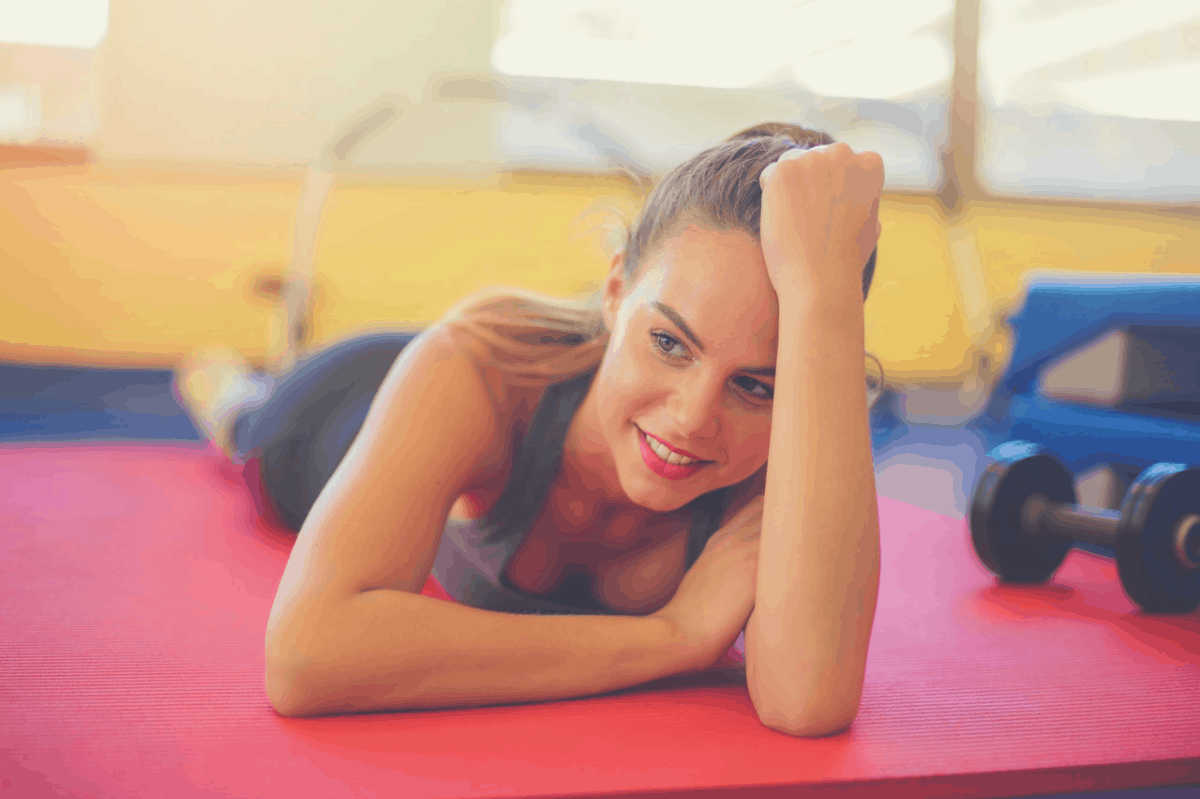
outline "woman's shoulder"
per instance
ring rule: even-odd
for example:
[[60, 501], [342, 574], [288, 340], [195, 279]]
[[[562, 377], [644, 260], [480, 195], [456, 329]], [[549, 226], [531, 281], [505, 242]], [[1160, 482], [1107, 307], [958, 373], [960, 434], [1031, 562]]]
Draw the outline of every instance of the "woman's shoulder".
[[499, 414], [519, 419], [528, 415], [550, 385], [579, 376], [598, 365], [607, 339], [595, 308], [589, 303], [560, 299], [512, 288], [498, 287], [472, 294], [452, 308], [436, 325], [447, 346], [469, 357], [490, 391]]
[[494, 502], [507, 482], [512, 466], [513, 441], [527, 431], [545, 388], [522, 379], [496, 360], [491, 344], [477, 335], [469, 328], [444, 319], [425, 329], [414, 343], [417, 370], [409, 370], [410, 379], [421, 380], [421, 372], [438, 371], [438, 377], [428, 376], [429, 401], [438, 402], [437, 396], [445, 392], [475, 397], [471, 405], [480, 417], [469, 421], [471, 427], [486, 426], [492, 433], [476, 442], [476, 458], [464, 495], [467, 505], [457, 504], [451, 515], [477, 517]]
[[502, 488], [511, 469], [515, 441], [524, 439], [549, 387], [593, 370], [602, 357], [606, 334], [598, 335], [598, 316], [588, 303], [557, 299], [516, 289], [498, 287], [474, 293], [457, 304], [428, 331], [446, 356], [470, 363], [479, 385], [485, 387], [504, 454], [477, 487], [482, 495]]
[[487, 405], [503, 428], [516, 387], [505, 371], [497, 367], [486, 344], [461, 327], [442, 320], [426, 329], [419, 337], [422, 359], [431, 366], [445, 372], [443, 379], [437, 381], [440, 389], [456, 389], [475, 392], [482, 391], [488, 400]]
[[532, 319], [526, 296], [516, 291], [491, 290], [470, 296], [421, 334], [433, 360], [458, 363], [458, 378], [486, 391], [497, 425], [511, 437], [512, 430], [526, 425], [548, 386], [579, 371], [570, 360], [574, 349], [559, 331], [539, 324], [540, 320]]
[[470, 336], [452, 326], [436, 323], [426, 328], [403, 351], [380, 391], [378, 436], [394, 436], [393, 446], [401, 446], [413, 436], [412, 423], [418, 419], [425, 434], [437, 429], [440, 441], [425, 435], [420, 438], [430, 450], [416, 455], [444, 459], [446, 450], [459, 451], [470, 460], [458, 461], [455, 480], [471, 491], [487, 488], [504, 479], [510, 458], [513, 415], [505, 400], [512, 393], [502, 375], [489, 366], [481, 350]]
[[609, 336], [603, 325], [598, 298], [582, 299], [558, 298], [514, 288], [497, 287], [472, 294], [452, 308], [440, 322], [464, 333], [471, 339], [486, 362], [511, 374], [511, 380], [537, 386], [576, 376], [598, 364]]
[[459, 421], [481, 434], [495, 428], [494, 402], [479, 362], [478, 354], [466, 336], [444, 325], [435, 324], [426, 328], [401, 352], [380, 389], [379, 395], [385, 419], [397, 415], [408, 418], [428, 416], [452, 404], [462, 412], [469, 411], [473, 418]]

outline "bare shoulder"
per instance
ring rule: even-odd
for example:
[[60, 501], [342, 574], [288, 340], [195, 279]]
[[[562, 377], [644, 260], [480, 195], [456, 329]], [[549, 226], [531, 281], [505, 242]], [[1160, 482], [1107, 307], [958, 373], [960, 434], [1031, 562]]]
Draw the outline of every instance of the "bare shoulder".
[[[440, 463], [453, 472], [455, 490], [461, 492], [502, 479], [510, 457], [513, 424], [523, 419], [520, 387], [514, 387], [507, 374], [487, 359], [487, 351], [469, 334], [448, 325], [436, 325], [423, 333], [404, 351], [385, 380], [363, 428], [379, 442], [379, 448], [395, 453], [407, 451], [407, 463], [414, 454], [427, 463]], [[416, 436], [417, 428], [428, 430], [430, 436]], [[419, 446], [415, 453], [404, 444]]]
[[323, 597], [343, 597], [376, 587], [419, 592], [429, 574], [452, 505], [465, 489], [502, 463], [507, 450], [504, 431], [493, 398], [470, 347], [452, 332], [434, 327], [424, 332], [402, 351], [375, 396], [359, 434], [314, 503], [298, 535], [277, 595], [272, 619], [303, 611], [308, 602]]

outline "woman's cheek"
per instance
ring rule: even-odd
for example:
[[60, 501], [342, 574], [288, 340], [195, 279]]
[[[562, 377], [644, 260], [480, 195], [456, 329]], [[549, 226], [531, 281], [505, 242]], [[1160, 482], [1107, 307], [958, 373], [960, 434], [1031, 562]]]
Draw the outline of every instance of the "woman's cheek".
[[639, 386], [644, 388], [653, 377], [641, 353], [630, 353], [621, 359], [618, 372], [619, 380], [622, 387], [622, 394], [631, 399], [637, 395]]
[[766, 463], [770, 444], [770, 427], [769, 422], [765, 424], [753, 424], [753, 429], [742, 431], [742, 437], [738, 449], [742, 453], [741, 462], [746, 476], [752, 475]]

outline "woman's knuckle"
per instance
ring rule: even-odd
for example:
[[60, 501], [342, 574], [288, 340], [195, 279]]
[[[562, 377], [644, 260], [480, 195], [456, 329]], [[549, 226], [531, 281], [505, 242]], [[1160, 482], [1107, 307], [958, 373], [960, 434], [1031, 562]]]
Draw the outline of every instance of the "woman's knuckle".
[[797, 159], [791, 159], [778, 162], [773, 175], [787, 179], [794, 174], [807, 168], [808, 165], [802, 161]]

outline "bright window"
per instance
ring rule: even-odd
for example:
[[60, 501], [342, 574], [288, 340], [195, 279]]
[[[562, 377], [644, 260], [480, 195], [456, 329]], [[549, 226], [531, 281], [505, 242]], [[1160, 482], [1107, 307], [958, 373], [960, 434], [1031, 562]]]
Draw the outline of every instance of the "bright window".
[[945, 85], [952, 71], [952, 53], [942, 32], [952, 10], [952, 0], [744, 0], [736, 4], [723, 0], [507, 0], [503, 27], [492, 54], [492, 64], [501, 74], [736, 89], [790, 80], [820, 96], [895, 99]]
[[97, 128], [98, 83], [96, 76], [97, 49], [108, 33], [109, 0], [0, 0], [0, 143], [77, 142], [88, 140]]
[[985, 0], [983, 10], [980, 62], [981, 87], [994, 105], [1060, 103], [1092, 114], [1146, 119], [1200, 121], [1200, 19], [1200, 5], [1193, 0], [1109, 0], [1105, 2], [1066, 3], [1041, 0]]
[[97, 47], [107, 33], [109, 12], [109, 0], [0, 0], [0, 43], [70, 48], [92, 49]]
[[978, 74], [983, 113], [979, 133], [979, 174], [987, 189], [1004, 194], [1189, 202], [1200, 198], [1200, 31], [1200, 4], [1187, 0], [982, 0]]
[[505, 165], [586, 170], [632, 164], [644, 171], [660, 172], [743, 128], [765, 121], [790, 121], [827, 132], [858, 149], [873, 149], [883, 156], [888, 183], [891, 188], [933, 189], [941, 179], [935, 143], [944, 132], [945, 109], [953, 66], [950, 24], [954, 0], [744, 0], [736, 4], [724, 0], [505, 0], [491, 58], [492, 69], [508, 83], [548, 93], [550, 101], [534, 109], [514, 104], [500, 108], [494, 117], [492, 140], [497, 156]]

